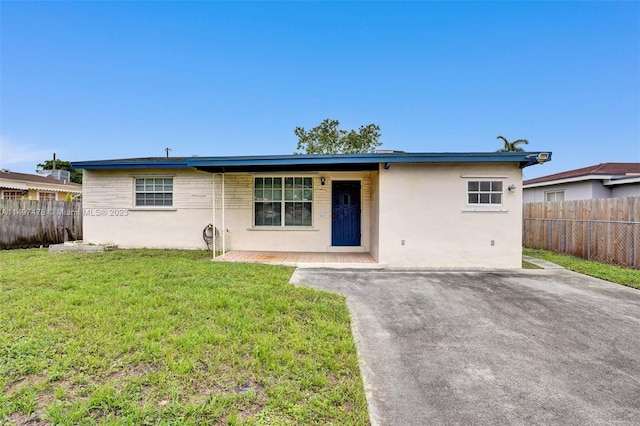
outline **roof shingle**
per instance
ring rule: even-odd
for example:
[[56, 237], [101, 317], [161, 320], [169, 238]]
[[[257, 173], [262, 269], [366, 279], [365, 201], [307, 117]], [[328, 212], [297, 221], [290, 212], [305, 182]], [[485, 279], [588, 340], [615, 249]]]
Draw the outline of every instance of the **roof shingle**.
[[619, 176], [632, 175], [640, 175], [640, 163], [618, 163], [608, 162], [595, 165], [544, 176], [532, 179], [526, 180], [522, 183], [525, 185], [559, 180], [584, 176], [593, 175]]

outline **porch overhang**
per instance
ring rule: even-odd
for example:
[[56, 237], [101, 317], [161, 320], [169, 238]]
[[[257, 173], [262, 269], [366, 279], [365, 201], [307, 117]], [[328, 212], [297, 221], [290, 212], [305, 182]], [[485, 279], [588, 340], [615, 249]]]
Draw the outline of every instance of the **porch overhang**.
[[459, 163], [516, 163], [522, 168], [551, 160], [551, 152], [490, 152], [468, 153], [415, 153], [393, 152], [387, 153], [343, 154], [325, 155], [277, 155], [210, 157], [178, 157], [162, 158], [156, 157], [113, 160], [86, 161], [72, 162], [73, 168], [93, 170], [124, 169], [144, 169], [193, 168], [210, 173], [279, 172], [314, 172], [337, 171], [368, 171], [391, 168], [394, 164]]
[[417, 163], [421, 164], [428, 163], [517, 163], [522, 168], [539, 163], [540, 154], [547, 154], [545, 162], [550, 160], [551, 153], [531, 152], [510, 152], [504, 153], [491, 152], [487, 153], [383, 153], [320, 155], [287, 155], [265, 156], [211, 157], [191, 157], [186, 159], [186, 164], [199, 170], [213, 173], [254, 172], [284, 172], [366, 171], [379, 170], [381, 165], [386, 169], [397, 163]]

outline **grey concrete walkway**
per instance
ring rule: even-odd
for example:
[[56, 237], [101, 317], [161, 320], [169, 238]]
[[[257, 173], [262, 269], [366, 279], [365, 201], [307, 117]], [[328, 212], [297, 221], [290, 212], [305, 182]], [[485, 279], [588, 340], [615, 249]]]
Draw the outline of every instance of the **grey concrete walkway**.
[[426, 271], [365, 271], [298, 269], [291, 278], [293, 283], [345, 294], [353, 320], [353, 328], [361, 363], [372, 423], [376, 425], [424, 425], [453, 424], [640, 425], [640, 291], [617, 285], [560, 269], [482, 272]]

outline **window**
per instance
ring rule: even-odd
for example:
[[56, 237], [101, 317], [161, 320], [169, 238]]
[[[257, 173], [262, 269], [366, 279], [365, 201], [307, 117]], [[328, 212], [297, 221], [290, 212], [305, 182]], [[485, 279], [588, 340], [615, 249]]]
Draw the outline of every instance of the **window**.
[[311, 177], [256, 177], [254, 181], [254, 226], [312, 226], [312, 205], [313, 189]]
[[468, 204], [477, 205], [502, 205], [503, 187], [503, 181], [468, 181]]
[[564, 191], [550, 191], [545, 193], [546, 201], [550, 202], [551, 201], [564, 201], [564, 197], [565, 193]]
[[23, 197], [23, 191], [12, 191], [4, 190], [6, 191], [2, 191], [2, 199], [11, 200], [21, 200]]
[[38, 199], [41, 201], [57, 201], [57, 194], [54, 192], [39, 192], [38, 195]]
[[173, 178], [135, 178], [135, 206], [173, 206]]

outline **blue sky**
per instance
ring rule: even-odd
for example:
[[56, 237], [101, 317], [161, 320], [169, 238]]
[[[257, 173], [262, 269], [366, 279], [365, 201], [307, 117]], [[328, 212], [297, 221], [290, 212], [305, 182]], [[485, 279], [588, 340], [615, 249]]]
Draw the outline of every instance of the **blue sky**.
[[0, 1], [0, 167], [33, 173], [36, 164], [56, 153], [59, 158], [72, 161], [164, 155], [165, 146], [176, 156], [291, 154], [296, 148], [295, 126], [313, 127], [326, 118], [338, 119], [345, 130], [376, 122], [381, 128], [383, 148], [419, 152], [496, 151], [501, 145], [496, 136], [530, 140], [527, 149], [553, 151], [553, 162], [525, 169], [526, 179], [603, 162], [640, 162], [640, 2], [98, 2], [42, 2]]

